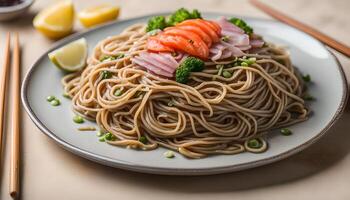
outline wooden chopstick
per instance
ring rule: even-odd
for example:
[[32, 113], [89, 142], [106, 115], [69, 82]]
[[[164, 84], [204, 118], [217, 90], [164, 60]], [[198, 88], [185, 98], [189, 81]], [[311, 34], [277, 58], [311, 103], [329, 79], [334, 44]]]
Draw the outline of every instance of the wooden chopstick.
[[10, 195], [14, 198], [18, 197], [19, 189], [19, 170], [20, 150], [19, 146], [20, 140], [20, 103], [19, 99], [20, 95], [20, 53], [19, 36], [16, 32], [14, 39], [14, 44], [12, 64], [12, 71], [13, 93], [12, 99], [11, 134], [12, 138], [11, 143], [11, 148], [10, 183]]
[[10, 57], [10, 33], [7, 33], [6, 41], [5, 43], [4, 60], [1, 72], [1, 77], [0, 75], [1, 81], [0, 79], [1, 84], [0, 88], [2, 88], [0, 91], [0, 163], [2, 163], [2, 156], [3, 146], [2, 148], [3, 142], [4, 129], [5, 113], [5, 105], [6, 97], [5, 99], [6, 94], [7, 82], [8, 78], [8, 73]]
[[257, 0], [250, 0], [251, 3], [255, 6], [276, 19], [287, 24], [296, 28], [314, 37], [323, 43], [343, 54], [348, 57], [350, 57], [350, 48], [344, 44], [339, 42], [332, 38], [314, 29], [309, 26], [289, 17], [265, 4]]

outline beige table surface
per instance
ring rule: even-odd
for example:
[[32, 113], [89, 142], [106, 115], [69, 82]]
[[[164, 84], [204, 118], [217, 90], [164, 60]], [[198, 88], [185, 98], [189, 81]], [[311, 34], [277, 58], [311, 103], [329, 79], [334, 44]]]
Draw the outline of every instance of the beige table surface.
[[[39, 131], [24, 112], [23, 115], [22, 143], [22, 200], [69, 200], [73, 199], [96, 200], [114, 199], [118, 200], [147, 199], [157, 200], [178, 199], [198, 199], [202, 200], [211, 199], [235, 199], [240, 200], [253, 199], [280, 200], [313, 199], [321, 200], [338, 199], [346, 200], [350, 199], [350, 113], [348, 107], [341, 119], [334, 125], [326, 136], [306, 150], [285, 160], [265, 166], [245, 171], [222, 175], [195, 177], [175, 177], [151, 175], [130, 172], [99, 165], [74, 155], [64, 150]], [[350, 0], [264, 0], [269, 4], [298, 19], [303, 21], [349, 45], [350, 45]], [[162, 11], [170, 11], [180, 7], [196, 8], [202, 11], [214, 11], [230, 13], [240, 15], [268, 18], [267, 16], [250, 5], [246, 0], [180, 0], [176, 1], [158, 0], [115, 0], [111, 2], [122, 6], [121, 19]], [[0, 23], [0, 48], [4, 47], [4, 36], [7, 31], [20, 31], [23, 47], [23, 74], [37, 58], [51, 46], [53, 42], [45, 38], [32, 28], [31, 21], [36, 12], [52, 2], [43, 0], [37, 0], [31, 8], [31, 12], [24, 17], [11, 22]], [[0, 200], [10, 199], [8, 192], [9, 160], [9, 145], [6, 145], [4, 167], [1, 171], [0, 192]], [[102, 1], [75, 0], [74, 2], [78, 10]], [[350, 78], [350, 63], [348, 59], [338, 55], [349, 78]], [[77, 30], [83, 29], [78, 25]]]

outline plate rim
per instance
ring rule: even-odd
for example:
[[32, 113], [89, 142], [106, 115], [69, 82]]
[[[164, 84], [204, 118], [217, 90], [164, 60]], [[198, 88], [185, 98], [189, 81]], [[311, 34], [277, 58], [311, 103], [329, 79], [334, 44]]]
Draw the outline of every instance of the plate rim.
[[[298, 145], [288, 150], [271, 157], [234, 165], [219, 167], [202, 168], [198, 169], [175, 168], [153, 167], [141, 165], [105, 156], [98, 155], [90, 151], [82, 149], [63, 140], [49, 129], [45, 125], [35, 114], [29, 103], [27, 93], [28, 84], [32, 73], [40, 61], [46, 57], [47, 53], [72, 40], [81, 37], [87, 33], [93, 32], [105, 27], [114, 26], [124, 22], [137, 20], [158, 15], [167, 15], [170, 12], [158, 13], [148, 15], [144, 15], [114, 22], [109, 23], [76, 33], [56, 42], [34, 62], [26, 73], [22, 81], [21, 90], [21, 100], [24, 108], [29, 117], [39, 129], [40, 131], [53, 140], [60, 146], [76, 155], [101, 164], [122, 169], [145, 173], [169, 175], [204, 175], [226, 173], [252, 168], [268, 164], [284, 159], [305, 149], [323, 137], [340, 117], [344, 111], [349, 94], [347, 80], [342, 66], [338, 59], [333, 52], [328, 49], [328, 47], [310, 35], [283, 23], [274, 20], [243, 16], [240, 17], [253, 20], [276, 22], [288, 26], [297, 31], [314, 39], [325, 48], [336, 62], [338, 70], [341, 74], [341, 79], [343, 87], [341, 100], [340, 104], [335, 113], [327, 124], [318, 134], [307, 141]], [[202, 14], [227, 15], [235, 16], [227, 13], [206, 12]]]

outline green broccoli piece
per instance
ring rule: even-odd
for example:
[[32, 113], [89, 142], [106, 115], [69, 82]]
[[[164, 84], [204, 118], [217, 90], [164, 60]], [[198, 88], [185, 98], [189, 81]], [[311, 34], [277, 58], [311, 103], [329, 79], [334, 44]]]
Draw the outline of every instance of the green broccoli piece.
[[149, 18], [148, 24], [146, 30], [148, 32], [153, 30], [160, 29], [162, 30], [167, 27], [167, 25], [166, 20], [164, 16], [155, 16], [150, 19]]
[[192, 19], [201, 19], [202, 17], [201, 18], [201, 13], [196, 9], [195, 8], [192, 12]]
[[234, 18], [229, 19], [230, 22], [235, 25], [242, 29], [247, 34], [251, 34], [253, 33], [253, 29], [244, 21], [241, 19], [233, 17]]
[[176, 11], [176, 12], [169, 16], [168, 24], [169, 26], [173, 26], [176, 25], [176, 24], [188, 19], [192, 19], [201, 18], [201, 15], [198, 10], [194, 9], [192, 13], [188, 11], [188, 10], [184, 8], [181, 8]]
[[199, 72], [203, 70], [204, 68], [204, 62], [201, 60], [197, 58], [193, 57], [187, 57], [180, 65], [177, 69], [176, 71], [176, 75], [175, 77], [177, 82], [182, 83], [184, 84], [188, 82], [188, 78], [189, 78], [191, 72]]
[[190, 75], [190, 71], [191, 72], [189, 68], [184, 66], [182, 66], [180, 65], [176, 70], [176, 80], [178, 83], [182, 83], [184, 84], [188, 82], [188, 79]]
[[183, 66], [189, 66], [187, 67], [191, 70], [189, 71], [195, 72], [199, 72], [203, 70], [204, 68], [204, 62], [201, 60], [197, 58], [193, 57], [188, 57], [180, 64]]

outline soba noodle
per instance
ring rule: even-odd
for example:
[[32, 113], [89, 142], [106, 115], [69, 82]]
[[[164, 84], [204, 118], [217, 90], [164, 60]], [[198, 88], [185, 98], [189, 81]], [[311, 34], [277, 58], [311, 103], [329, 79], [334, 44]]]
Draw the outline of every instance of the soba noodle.
[[[88, 65], [83, 71], [65, 76], [62, 81], [66, 93], [72, 98], [73, 110], [87, 119], [96, 121], [101, 129], [114, 135], [116, 140], [107, 142], [113, 145], [149, 150], [162, 146], [176, 151], [190, 158], [200, 158], [212, 154], [235, 154], [246, 151], [255, 152], [261, 152], [266, 150], [267, 144], [261, 137], [271, 129], [296, 123], [307, 119], [307, 109], [302, 98], [303, 86], [298, 74], [291, 64], [289, 57], [286, 51], [271, 44], [267, 45], [255, 52], [251, 52], [245, 56], [257, 58], [255, 64], [248, 66], [234, 66], [226, 68], [232, 75], [229, 79], [217, 75], [217, 64], [231, 64], [232, 60], [217, 62], [205, 62], [206, 68], [201, 72], [192, 72], [188, 85], [184, 85], [172, 80], [162, 78], [146, 71], [131, 62], [131, 58], [146, 50], [146, 43], [149, 36], [145, 31], [145, 24], [136, 24], [124, 30], [121, 34], [110, 37], [98, 43], [88, 61]], [[261, 148], [257, 149], [250, 148], [247, 143], [250, 138], [258, 138], [262, 143]], [[106, 55], [114, 56], [124, 54], [123, 58], [101, 62], [100, 57]], [[106, 70], [113, 75], [109, 78], [105, 79], [100, 75]], [[147, 144], [138, 141], [142, 136], [147, 138]], [[114, 95], [118, 89], [123, 93], [119, 96]]]

